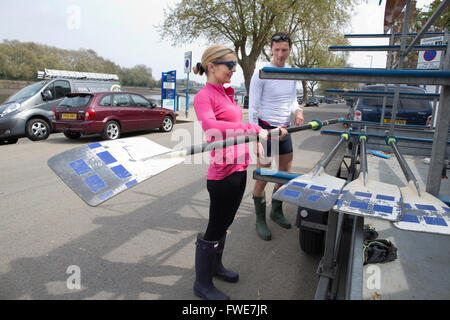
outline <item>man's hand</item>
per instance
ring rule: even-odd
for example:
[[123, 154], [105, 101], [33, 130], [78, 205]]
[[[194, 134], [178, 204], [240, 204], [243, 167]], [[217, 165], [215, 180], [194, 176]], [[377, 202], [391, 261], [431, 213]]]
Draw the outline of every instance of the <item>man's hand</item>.
[[295, 114], [294, 123], [297, 126], [302, 125], [304, 122], [303, 111], [302, 109], [298, 109]]

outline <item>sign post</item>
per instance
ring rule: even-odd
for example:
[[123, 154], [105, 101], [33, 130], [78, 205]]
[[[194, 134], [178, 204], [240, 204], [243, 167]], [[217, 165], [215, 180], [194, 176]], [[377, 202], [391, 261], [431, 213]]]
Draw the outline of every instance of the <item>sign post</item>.
[[187, 80], [186, 99], [186, 109], [185, 107], [186, 113], [186, 117], [188, 117], [189, 103], [189, 75], [191, 71], [191, 65], [192, 55], [192, 51], [187, 51], [189, 52], [185, 52], [184, 57], [184, 72], [187, 73]]
[[170, 108], [176, 111], [175, 109], [176, 89], [176, 72], [177, 71], [173, 70], [171, 71], [162, 73], [161, 96], [161, 106], [164, 108]]

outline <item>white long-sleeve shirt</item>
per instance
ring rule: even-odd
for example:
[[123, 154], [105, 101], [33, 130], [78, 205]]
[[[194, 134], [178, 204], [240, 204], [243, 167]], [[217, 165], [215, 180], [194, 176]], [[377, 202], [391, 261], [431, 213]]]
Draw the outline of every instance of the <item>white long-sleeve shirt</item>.
[[[291, 124], [291, 116], [294, 116], [296, 112], [300, 107], [297, 101], [297, 81], [293, 80], [283, 80], [261, 79], [259, 77], [259, 70], [255, 70], [250, 83], [249, 102], [249, 110], [248, 112], [249, 122], [257, 124], [259, 118], [273, 126], [277, 127], [282, 125], [287, 126]], [[265, 66], [275, 67], [270, 63]]]

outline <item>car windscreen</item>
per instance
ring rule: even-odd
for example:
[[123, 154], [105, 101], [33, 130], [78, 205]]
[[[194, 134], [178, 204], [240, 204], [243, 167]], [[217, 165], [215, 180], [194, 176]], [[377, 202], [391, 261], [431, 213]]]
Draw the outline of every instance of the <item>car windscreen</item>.
[[92, 97], [92, 95], [78, 95], [76, 96], [71, 96], [67, 97], [63, 100], [59, 106], [66, 107], [83, 107], [87, 106], [89, 102]]
[[[400, 99], [399, 104], [399, 108], [407, 110], [426, 110], [430, 108], [429, 101], [425, 100], [417, 99]], [[370, 98], [364, 97], [366, 98], [362, 98], [362, 105], [370, 107], [377, 107], [381, 108], [383, 105], [383, 98]], [[393, 98], [388, 96], [386, 103], [386, 108], [392, 108], [393, 104]]]
[[34, 95], [40, 90], [41, 90], [43, 86], [48, 82], [46, 81], [42, 81], [28, 86], [22, 89], [7, 99], [6, 103], [8, 103], [13, 102], [22, 99], [30, 97]]

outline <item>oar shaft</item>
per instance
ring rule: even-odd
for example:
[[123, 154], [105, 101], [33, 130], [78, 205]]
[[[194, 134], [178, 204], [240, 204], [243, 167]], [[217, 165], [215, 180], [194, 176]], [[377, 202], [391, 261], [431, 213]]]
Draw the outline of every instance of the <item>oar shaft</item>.
[[186, 148], [186, 155], [190, 155], [198, 153], [202, 153], [208, 151], [216, 149], [220, 149], [239, 144], [246, 143], [257, 140], [258, 136], [256, 135], [247, 135], [245, 136], [238, 136], [224, 140], [214, 141], [215, 142], [206, 143], [199, 145], [194, 145]]
[[367, 156], [366, 149], [367, 137], [365, 134], [365, 130], [361, 130], [363, 134], [359, 136], [360, 144], [360, 173], [362, 176], [364, 185], [366, 185], [367, 173], [368, 175]]
[[346, 136], [341, 136], [341, 138], [338, 142], [329, 153], [326, 157], [320, 164], [317, 170], [316, 171], [321, 167], [325, 168], [334, 157], [342, 144], [346, 141], [348, 140], [349, 135], [347, 132], [348, 135]]
[[[141, 160], [145, 161], [150, 159], [163, 158], [168, 158], [176, 156], [181, 155], [185, 156], [204, 152], [209, 151], [216, 149], [222, 149], [231, 146], [258, 140], [258, 136], [253, 134], [254, 135], [246, 135], [236, 136], [228, 139], [211, 142], [198, 145], [194, 145], [177, 150], [173, 150], [162, 154], [156, 155], [142, 159]], [[335, 118], [337, 119], [322, 120], [324, 121], [316, 120], [311, 121], [307, 124], [286, 128], [289, 133], [310, 129], [317, 130], [324, 126], [338, 123], [344, 120], [343, 118]], [[280, 130], [271, 130], [268, 134], [268, 138], [274, 138], [280, 135]]]
[[419, 196], [420, 196], [420, 189], [417, 180], [411, 170], [406, 161], [398, 149], [395, 141], [394, 141], [389, 142], [389, 143], [394, 152], [395, 155], [406, 178], [408, 183], [411, 181], [413, 182], [415, 186]]
[[406, 178], [408, 182], [410, 181], [414, 181], [416, 180], [409, 166], [408, 166], [406, 161], [402, 155], [399, 151], [397, 147], [395, 142], [391, 142], [390, 145], [393, 150], [395, 155]]
[[[227, 147], [239, 144], [246, 143], [257, 140], [257, 135], [249, 135], [245, 136], [238, 136], [231, 138], [223, 140], [206, 143], [200, 145], [196, 145], [185, 148], [186, 152], [186, 155], [190, 155]], [[289, 133], [305, 130], [318, 128], [319, 124], [317, 121], [312, 121], [307, 124], [286, 128]], [[321, 126], [339, 123], [343, 119], [337, 118], [333, 119], [321, 121]], [[271, 130], [268, 134], [268, 138], [272, 138], [276, 137], [280, 135], [280, 130]]]

